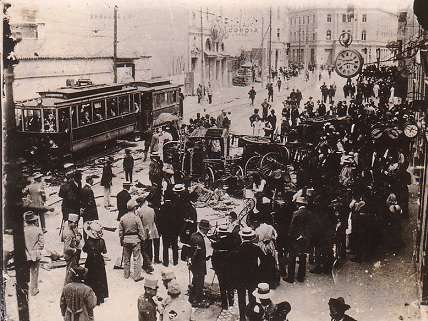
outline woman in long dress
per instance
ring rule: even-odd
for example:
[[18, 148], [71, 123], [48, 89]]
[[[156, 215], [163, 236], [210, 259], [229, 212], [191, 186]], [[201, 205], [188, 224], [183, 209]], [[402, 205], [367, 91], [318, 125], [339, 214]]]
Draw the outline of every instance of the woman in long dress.
[[88, 269], [88, 271], [85, 283], [93, 289], [97, 297], [97, 305], [104, 303], [104, 299], [108, 297], [108, 287], [104, 259], [102, 254], [106, 254], [107, 251], [104, 239], [102, 237], [102, 225], [97, 221], [89, 221], [84, 223], [84, 230], [89, 237], [83, 247], [83, 251], [87, 253], [87, 258], [84, 266]]

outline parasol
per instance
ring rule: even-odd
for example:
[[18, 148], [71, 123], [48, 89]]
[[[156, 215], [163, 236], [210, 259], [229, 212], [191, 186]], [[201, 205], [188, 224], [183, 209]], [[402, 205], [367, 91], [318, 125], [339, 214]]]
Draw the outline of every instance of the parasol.
[[158, 126], [168, 122], [172, 122], [180, 120], [179, 119], [179, 117], [175, 115], [168, 113], [161, 113], [153, 123], [156, 126]]

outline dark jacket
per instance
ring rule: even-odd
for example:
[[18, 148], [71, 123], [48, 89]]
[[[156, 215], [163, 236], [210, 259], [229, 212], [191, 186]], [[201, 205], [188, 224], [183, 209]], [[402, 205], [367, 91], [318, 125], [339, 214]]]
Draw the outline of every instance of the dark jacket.
[[249, 287], [256, 286], [259, 282], [259, 273], [260, 275], [259, 263], [264, 255], [261, 249], [255, 244], [251, 242], [243, 242], [239, 247], [234, 257], [234, 266], [235, 264], [234, 272], [236, 277], [236, 281], [239, 286], [245, 287]]
[[82, 215], [84, 223], [86, 221], [90, 221], [97, 220], [99, 219], [97, 210], [97, 206], [95, 200], [94, 193], [90, 186], [89, 185], [85, 185], [82, 189], [80, 195], [81, 208], [83, 209], [83, 213]]
[[63, 219], [66, 220], [68, 219], [68, 214], [72, 213], [76, 214], [80, 214], [80, 201], [79, 197], [80, 191], [78, 185], [73, 181], [68, 181], [61, 186], [58, 195], [63, 199], [62, 203], [62, 207]]
[[123, 167], [125, 171], [132, 171], [132, 170], [134, 166], [134, 157], [133, 159], [132, 155], [126, 155], [123, 160]]
[[103, 169], [101, 181], [101, 186], [106, 187], [110, 187], [112, 184], [112, 179], [114, 176], [112, 172], [112, 168], [111, 165], [108, 164], [103, 167]]
[[183, 225], [183, 218], [181, 214], [177, 209], [176, 204], [168, 200], [160, 207], [159, 214], [159, 218], [158, 222], [159, 222], [158, 230], [161, 235], [176, 237], [181, 233]]
[[211, 260], [213, 267], [217, 274], [230, 274], [231, 270], [231, 261], [235, 245], [235, 241], [231, 233], [230, 235], [220, 238], [215, 242], [213, 244], [213, 252]]
[[206, 266], [206, 250], [204, 238], [201, 232], [197, 231], [191, 235], [190, 241], [193, 253], [191, 257], [192, 262], [190, 270], [194, 273], [201, 273], [205, 274], [207, 273]]
[[123, 215], [127, 213], [127, 204], [128, 202], [131, 198], [130, 194], [127, 190], [123, 189], [122, 191], [118, 193], [116, 197], [117, 199], [117, 203], [118, 215], [117, 220], [120, 221], [120, 219]]
[[311, 230], [310, 221], [312, 214], [308, 208], [304, 207], [297, 209], [293, 214], [291, 221], [288, 236], [289, 234], [290, 249], [291, 251], [299, 253], [307, 251], [311, 238]]

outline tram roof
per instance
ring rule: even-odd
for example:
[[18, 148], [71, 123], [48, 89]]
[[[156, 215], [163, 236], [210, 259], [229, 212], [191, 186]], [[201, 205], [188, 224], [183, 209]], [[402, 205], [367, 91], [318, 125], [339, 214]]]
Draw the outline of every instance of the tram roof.
[[177, 88], [182, 86], [182, 84], [175, 84], [171, 83], [171, 81], [167, 79], [152, 79], [152, 80], [133, 82], [129, 84], [137, 87], [139, 91], [144, 92], [148, 92], [162, 90], [168, 89]]

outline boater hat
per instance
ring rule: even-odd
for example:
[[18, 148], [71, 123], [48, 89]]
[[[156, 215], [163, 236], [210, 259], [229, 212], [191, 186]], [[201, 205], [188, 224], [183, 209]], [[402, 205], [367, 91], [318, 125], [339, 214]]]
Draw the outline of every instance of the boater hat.
[[173, 191], [176, 192], [180, 192], [185, 191], [185, 185], [183, 184], [175, 184], [173, 188]]
[[34, 179], [38, 179], [42, 177], [44, 177], [42, 176], [44, 175], [39, 172], [38, 172], [34, 174]]
[[242, 238], [247, 239], [251, 239], [255, 237], [255, 233], [253, 229], [250, 227], [245, 227], [239, 231], [239, 234]]
[[269, 284], [265, 283], [259, 283], [257, 289], [252, 292], [254, 293], [252, 293], [255, 298], [262, 299], [270, 299], [272, 295], [271, 291], [270, 290]]
[[68, 216], [68, 221], [71, 222], [78, 222], [79, 218], [79, 215], [73, 213], [69, 213]]

